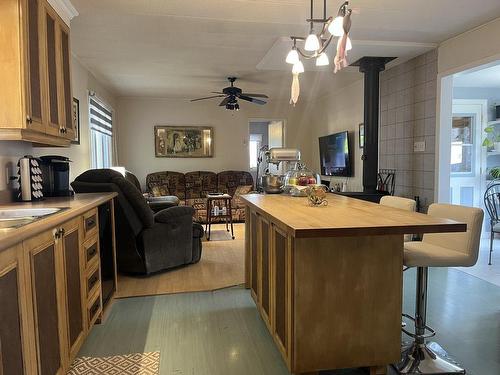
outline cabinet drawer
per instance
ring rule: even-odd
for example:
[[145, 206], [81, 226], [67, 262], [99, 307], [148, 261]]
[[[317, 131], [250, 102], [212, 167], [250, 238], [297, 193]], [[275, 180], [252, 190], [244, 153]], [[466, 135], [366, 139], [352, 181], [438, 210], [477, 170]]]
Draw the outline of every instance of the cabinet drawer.
[[86, 284], [87, 297], [93, 294], [94, 290], [100, 286], [100, 271], [98, 266], [97, 266], [87, 275]]
[[84, 239], [86, 240], [98, 233], [98, 218], [97, 209], [92, 209], [83, 215], [83, 219]]
[[84, 253], [85, 265], [85, 269], [89, 269], [94, 263], [98, 261], [99, 257], [99, 249], [98, 238], [94, 237], [84, 243]]
[[98, 292], [90, 304], [88, 306], [87, 310], [88, 328], [90, 329], [94, 324], [98, 318], [100, 313], [101, 313], [101, 297], [99, 293]]

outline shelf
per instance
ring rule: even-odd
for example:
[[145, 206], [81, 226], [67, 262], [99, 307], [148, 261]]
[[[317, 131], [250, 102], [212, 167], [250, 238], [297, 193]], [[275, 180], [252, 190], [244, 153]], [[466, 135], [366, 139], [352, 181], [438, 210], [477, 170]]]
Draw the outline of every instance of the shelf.
[[500, 125], [500, 119], [496, 119], [498, 120], [488, 121], [487, 126], [498, 125]]
[[498, 151], [488, 151], [487, 154], [487, 156], [493, 156], [500, 155], [500, 152]]

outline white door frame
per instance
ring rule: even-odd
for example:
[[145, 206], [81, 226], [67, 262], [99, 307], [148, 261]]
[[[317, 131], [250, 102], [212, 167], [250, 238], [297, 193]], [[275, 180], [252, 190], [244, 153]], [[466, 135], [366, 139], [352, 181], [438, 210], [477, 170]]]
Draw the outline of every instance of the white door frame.
[[[486, 181], [485, 176], [486, 156], [487, 158], [486, 148], [481, 146], [484, 133], [484, 129], [487, 125], [488, 119], [488, 100], [484, 99], [453, 99], [453, 106], [452, 115], [456, 113], [456, 107], [462, 107], [464, 113], [469, 113], [477, 115], [476, 127], [473, 135], [474, 139], [475, 153], [474, 159], [475, 163], [474, 169], [478, 175], [469, 177], [473, 179], [477, 178], [479, 192], [475, 192], [474, 199], [474, 207], [483, 207], [480, 198], [484, 191]], [[453, 178], [450, 173], [448, 189], [451, 187]], [[450, 142], [450, 153], [451, 155], [451, 139]], [[452, 201], [451, 196], [449, 202], [450, 204]], [[451, 128], [448, 137], [451, 135]], [[457, 113], [462, 113], [461, 111]]]
[[496, 54], [482, 59], [476, 60], [462, 66], [439, 72], [439, 48], [438, 50], [437, 100], [436, 111], [436, 120], [437, 118], [435, 148], [436, 152], [435, 163], [435, 176], [434, 201], [444, 203], [449, 202], [449, 190], [444, 187], [449, 184], [450, 172], [450, 153], [445, 151], [450, 149], [450, 144], [446, 144], [450, 142], [450, 137], [446, 136], [450, 134], [451, 128], [453, 78], [453, 74], [474, 68], [500, 62], [500, 54]]

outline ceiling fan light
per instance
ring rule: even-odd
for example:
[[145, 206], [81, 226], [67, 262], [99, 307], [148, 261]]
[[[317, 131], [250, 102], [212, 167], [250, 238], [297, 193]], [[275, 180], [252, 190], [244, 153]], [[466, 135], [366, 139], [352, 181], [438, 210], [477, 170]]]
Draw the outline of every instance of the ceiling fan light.
[[348, 51], [352, 50], [352, 43], [349, 37], [347, 37], [346, 44], [346, 51]]
[[295, 74], [303, 73], [304, 71], [304, 66], [302, 62], [302, 61], [299, 60], [296, 64], [294, 64], [292, 69], [292, 73]]
[[340, 37], [344, 34], [343, 21], [344, 18], [342, 16], [338, 16], [334, 18], [334, 19], [330, 24], [328, 28], [328, 31], [334, 36]]
[[317, 35], [312, 32], [311, 32], [306, 39], [305, 43], [304, 48], [306, 51], [315, 51], [319, 49], [320, 47], [320, 43], [318, 38]]
[[316, 66], [328, 66], [329, 64], [329, 59], [326, 53], [324, 52], [323, 51], [316, 59]]
[[238, 103], [237, 102], [234, 106], [234, 109], [237, 111], [241, 110], [240, 109], [240, 107]]
[[296, 64], [299, 60], [299, 56], [297, 51], [295, 47], [293, 47], [289, 52], [286, 58], [286, 63], [291, 64]]

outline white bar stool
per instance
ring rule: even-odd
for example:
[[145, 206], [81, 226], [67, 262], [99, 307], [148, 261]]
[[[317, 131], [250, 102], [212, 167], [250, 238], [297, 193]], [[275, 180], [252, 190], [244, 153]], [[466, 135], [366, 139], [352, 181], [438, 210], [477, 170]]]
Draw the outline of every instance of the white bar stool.
[[[386, 195], [382, 197], [379, 203], [385, 206], [414, 212], [416, 209], [416, 201], [412, 199], [395, 196]], [[412, 235], [407, 233], [404, 237], [404, 241], [412, 241]]]
[[435, 331], [426, 325], [428, 267], [467, 267], [472, 266], [477, 262], [481, 230], [484, 214], [482, 209], [476, 208], [445, 204], [431, 204], [428, 210], [428, 214], [435, 217], [450, 219], [467, 224], [467, 232], [432, 234], [425, 234], [421, 242], [404, 242], [404, 265], [408, 267], [417, 267], [416, 298], [415, 318], [403, 313], [403, 315], [415, 322], [415, 332], [412, 333], [403, 328], [403, 332], [414, 338], [412, 345], [402, 352], [402, 360], [396, 367], [401, 374], [465, 374], [465, 370], [438, 355], [426, 344], [425, 340], [435, 335]]

